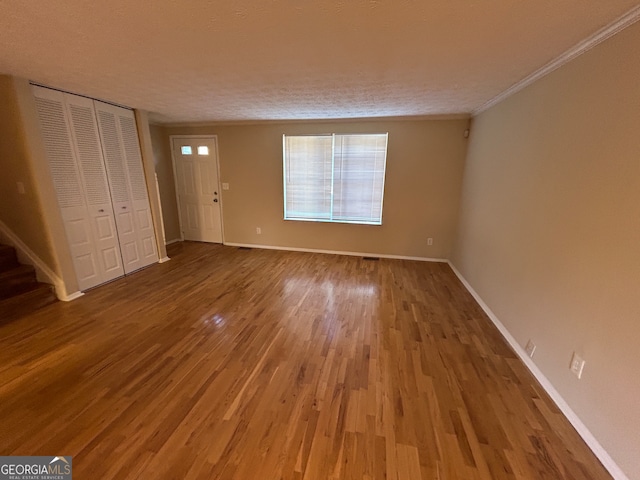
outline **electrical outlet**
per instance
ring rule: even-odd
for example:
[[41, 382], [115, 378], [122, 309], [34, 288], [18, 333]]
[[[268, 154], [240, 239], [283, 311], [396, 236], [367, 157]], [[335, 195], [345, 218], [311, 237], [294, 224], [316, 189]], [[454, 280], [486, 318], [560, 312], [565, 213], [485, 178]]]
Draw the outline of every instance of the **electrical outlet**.
[[260, 227], [256, 227], [256, 234], [260, 234], [259, 235], [261, 234], [261, 229]]
[[530, 340], [529, 339], [525, 347], [525, 351], [530, 358], [533, 358], [536, 348], [536, 345]]
[[17, 190], [19, 194], [25, 194], [25, 187], [23, 182], [17, 182]]
[[225, 190], [229, 190], [229, 183], [222, 183], [222, 189]]
[[431, 246], [432, 244], [433, 246], [433, 238], [429, 237], [427, 240], [427, 245]]
[[570, 366], [570, 370], [576, 375], [579, 380], [583, 372], [584, 366], [586, 361], [575, 352], [574, 351], [571, 361]]

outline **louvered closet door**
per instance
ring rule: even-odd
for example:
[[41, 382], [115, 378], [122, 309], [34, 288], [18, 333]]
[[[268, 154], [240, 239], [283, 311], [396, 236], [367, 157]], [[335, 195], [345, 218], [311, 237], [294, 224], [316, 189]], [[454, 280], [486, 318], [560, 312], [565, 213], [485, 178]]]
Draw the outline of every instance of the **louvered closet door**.
[[133, 271], [158, 261], [155, 237], [139, 145], [133, 111], [100, 102], [94, 101], [114, 209], [125, 273]]
[[120, 277], [124, 274], [119, 243], [109, 188], [95, 115], [93, 100], [65, 93], [64, 98], [73, 137], [81, 177], [85, 192], [85, 198], [98, 257], [98, 261], [104, 282]]
[[158, 261], [155, 232], [152, 219], [150, 205], [140, 149], [138, 133], [135, 122], [134, 111], [118, 107], [119, 112], [117, 116], [124, 147], [128, 176], [130, 184], [139, 244], [144, 266]]
[[34, 86], [33, 91], [40, 121], [41, 130], [52, 177], [63, 219], [68, 242], [79, 284], [81, 290], [93, 287], [103, 282], [99, 266], [98, 256], [92, 231], [91, 220], [86, 203], [79, 169], [74, 154], [70, 131], [65, 112], [64, 93]]

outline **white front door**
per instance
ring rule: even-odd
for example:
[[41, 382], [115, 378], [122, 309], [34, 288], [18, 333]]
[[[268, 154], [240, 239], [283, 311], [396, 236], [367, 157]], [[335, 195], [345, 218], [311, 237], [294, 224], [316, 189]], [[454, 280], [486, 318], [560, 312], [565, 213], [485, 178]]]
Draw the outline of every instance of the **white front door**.
[[172, 142], [176, 187], [182, 233], [185, 240], [190, 240], [217, 243], [222, 243], [222, 231], [216, 137], [173, 137]]

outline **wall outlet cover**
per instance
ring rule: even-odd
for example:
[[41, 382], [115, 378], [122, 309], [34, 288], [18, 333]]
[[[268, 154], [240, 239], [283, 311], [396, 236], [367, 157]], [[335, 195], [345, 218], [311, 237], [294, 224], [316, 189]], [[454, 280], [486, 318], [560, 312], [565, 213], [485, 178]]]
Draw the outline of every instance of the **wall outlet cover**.
[[581, 378], [585, 364], [585, 360], [581, 357], [575, 352], [574, 352], [571, 360], [570, 369], [577, 377], [579, 379]]
[[530, 340], [529, 339], [525, 347], [525, 351], [530, 358], [532, 358], [534, 355], [536, 349], [536, 345]]

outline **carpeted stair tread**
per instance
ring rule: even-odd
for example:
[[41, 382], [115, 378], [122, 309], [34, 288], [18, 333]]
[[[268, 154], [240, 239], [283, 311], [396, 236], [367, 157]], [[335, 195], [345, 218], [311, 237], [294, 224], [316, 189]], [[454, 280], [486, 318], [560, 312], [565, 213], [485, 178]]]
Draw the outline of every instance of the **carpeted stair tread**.
[[53, 303], [58, 302], [53, 288], [51, 285], [40, 283], [35, 283], [32, 288], [11, 297], [0, 300], [0, 324], [4, 322], [14, 320], [18, 318], [32, 313], [38, 309]]
[[19, 265], [11, 269], [0, 272], [0, 299], [4, 299], [23, 292], [32, 289], [37, 282], [34, 267], [27, 265]]
[[53, 286], [38, 282], [34, 267], [18, 263], [16, 252], [12, 246], [0, 245], [0, 323], [13, 320], [32, 313], [38, 309], [57, 301]]
[[6, 245], [0, 245], [0, 272], [11, 269], [19, 265], [17, 258], [16, 253], [14, 248]]

